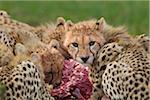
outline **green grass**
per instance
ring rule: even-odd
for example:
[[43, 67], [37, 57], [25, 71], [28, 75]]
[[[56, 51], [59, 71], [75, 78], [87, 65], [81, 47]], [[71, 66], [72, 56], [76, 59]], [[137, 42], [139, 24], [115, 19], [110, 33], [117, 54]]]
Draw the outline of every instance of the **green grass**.
[[1, 82], [0, 84], [0, 100], [4, 100], [4, 94], [6, 90], [5, 84], [4, 86]]
[[32, 25], [36, 25], [50, 21], [56, 21], [57, 17], [62, 16], [67, 19], [72, 19], [74, 23], [75, 22], [92, 18], [99, 18], [103, 15], [108, 23], [116, 26], [119, 25], [126, 25], [129, 30], [130, 34], [139, 34], [144, 33], [148, 34], [149, 30], [149, 2], [147, 1], [106, 1], [108, 2], [100, 1], [0, 1], [0, 9], [7, 10], [5, 11], [9, 12], [14, 19], [28, 23]]

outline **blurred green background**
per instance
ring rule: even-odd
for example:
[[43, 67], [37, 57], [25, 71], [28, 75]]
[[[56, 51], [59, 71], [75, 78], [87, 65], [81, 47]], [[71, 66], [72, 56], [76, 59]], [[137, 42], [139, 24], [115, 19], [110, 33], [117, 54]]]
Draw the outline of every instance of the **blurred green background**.
[[130, 33], [134, 35], [136, 34], [140, 34], [144, 33], [148, 34], [149, 30], [149, 1], [99, 1], [0, 1], [0, 8], [1, 10], [5, 10], [15, 19], [33, 25], [39, 25], [40, 23], [44, 23], [52, 21], [56, 22], [57, 17], [62, 16], [66, 19], [70, 19], [74, 22], [85, 20], [93, 18], [97, 18], [97, 19], [103, 16], [107, 22], [108, 23], [115, 26], [122, 25], [126, 25]]

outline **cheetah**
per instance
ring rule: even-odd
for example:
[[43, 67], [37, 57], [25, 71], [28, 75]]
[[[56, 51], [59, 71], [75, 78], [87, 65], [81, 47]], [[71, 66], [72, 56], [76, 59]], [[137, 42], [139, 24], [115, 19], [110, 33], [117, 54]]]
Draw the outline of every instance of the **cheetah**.
[[[74, 59], [81, 63], [89, 66], [90, 72], [90, 76], [89, 76], [93, 85], [93, 93], [91, 97], [91, 100], [101, 100], [102, 97], [107, 93], [103, 91], [102, 86], [102, 76], [106, 68], [107, 62], [108, 63], [112, 62], [111, 61], [110, 59], [117, 59], [114, 57], [118, 55], [122, 52], [122, 48], [137, 42], [132, 36], [129, 35], [126, 28], [122, 26], [116, 27], [114, 27], [110, 25], [108, 25], [104, 19], [105, 18], [101, 18], [99, 21], [93, 20], [85, 21], [77, 23], [70, 27], [69, 31], [68, 31], [64, 34], [66, 35], [65, 38], [64, 45], [67, 49], [70, 54], [73, 58]], [[121, 45], [114, 49], [114, 56], [110, 56], [112, 55], [111, 51], [109, 54], [109, 52], [105, 54], [108, 54], [110, 58], [109, 58], [105, 56], [102, 57], [101, 53], [98, 52], [103, 52], [103, 54], [106, 50], [101, 49], [106, 45], [113, 42], [118, 43], [116, 44]], [[105, 61], [101, 61], [98, 59], [102, 58], [100, 59], [106, 59]], [[141, 48], [143, 48], [143, 44], [141, 43]], [[103, 65], [104, 62], [106, 65]], [[110, 48], [108, 51], [111, 50]], [[140, 42], [137, 43], [139, 43], [138, 46], [140, 43]]]
[[31, 54], [32, 55], [38, 59], [35, 59], [38, 64], [40, 61], [40, 65], [42, 66], [45, 77], [45, 79], [44, 79], [46, 83], [51, 84], [54, 86], [55, 86], [59, 85], [61, 81], [62, 73], [63, 68], [64, 60], [70, 59], [72, 58], [68, 52], [67, 52], [66, 48], [62, 45], [60, 41], [53, 39], [52, 39], [49, 45], [48, 45], [44, 48], [38, 48], [33, 50]]
[[105, 18], [101, 18], [101, 19], [97, 21], [94, 19], [76, 23], [68, 27], [68, 31], [65, 34], [65, 38], [63, 43], [72, 57], [77, 61], [87, 66], [89, 66], [90, 71], [90, 75], [89, 77], [91, 81], [93, 84], [93, 93], [91, 97], [91, 100], [97, 100], [102, 98], [104, 94], [102, 89], [99, 90], [98, 94], [96, 93], [95, 95], [95, 91], [96, 85], [95, 87], [94, 83], [97, 82], [97, 77], [100, 77], [96, 75], [95, 75], [94, 71], [96, 71], [94, 67], [90, 67], [97, 58], [98, 57], [98, 53], [103, 46], [104, 45], [108, 43], [115, 42], [116, 42], [124, 46], [125, 46], [131, 43], [132, 42], [132, 38], [131, 37], [123, 26], [115, 27], [108, 25], [104, 19]]
[[15, 66], [10, 66], [2, 67], [2, 69], [0, 71], [0, 82], [5, 85], [6, 89], [6, 92], [4, 94], [5, 100], [26, 100], [30, 99], [45, 100], [54, 100], [54, 99], [50, 94], [47, 89], [45, 83], [41, 79], [40, 73], [37, 67], [30, 61], [24, 61], [19, 64]]
[[109, 98], [115, 100], [115, 99], [120, 100], [128, 100], [132, 99], [141, 100], [148, 100], [149, 98], [149, 91], [150, 87], [148, 83], [149, 83], [150, 71], [150, 66], [148, 57], [148, 53], [146, 47], [150, 46], [148, 45], [144, 42], [145, 43], [141, 42], [147, 40], [148, 37], [142, 38], [140, 37], [142, 36], [138, 36], [138, 40], [137, 37], [132, 44], [129, 44], [125, 46], [123, 46], [116, 42], [112, 43], [105, 44], [100, 50], [98, 55], [98, 59], [96, 60], [95, 61], [91, 67], [92, 71], [91, 78], [92, 76], [95, 80], [93, 85], [94, 87], [94, 92], [92, 96], [92, 98], [96, 98], [93, 100], [100, 100], [101, 98], [101, 94], [102, 90]]
[[[136, 45], [129, 45], [128, 47], [124, 47], [119, 45], [116, 43], [110, 43], [105, 45], [104, 45], [100, 51], [99, 55], [100, 55], [96, 63], [93, 67], [97, 69], [95, 74], [99, 75], [95, 84], [96, 85], [98, 89], [96, 89], [95, 88], [95, 93], [99, 89], [102, 88], [105, 94], [109, 96], [110, 99], [116, 99], [127, 100], [131, 99], [142, 100], [148, 100], [149, 98], [149, 91], [150, 87], [148, 83], [149, 83], [150, 71], [150, 66], [146, 51], [145, 50], [143, 47], [135, 44]], [[99, 74], [100, 71], [103, 71], [103, 74]]]
[[34, 64], [38, 66], [42, 66], [42, 69], [38, 68], [42, 71], [39, 72], [44, 72], [44, 75], [43, 75], [45, 82], [51, 85], [57, 86], [60, 83], [61, 79], [63, 64], [63, 63], [65, 59], [70, 59], [66, 57], [67, 53], [66, 54], [64, 49], [63, 51], [62, 45], [60, 49], [59, 41], [55, 40], [52, 40], [49, 45], [45, 45], [44, 47], [38, 47], [30, 50], [25, 47], [25, 45], [18, 43], [16, 45], [15, 54], [20, 55], [20, 56], [15, 57], [15, 61], [12, 61], [11, 65], [15, 64], [15, 65], [22, 61], [22, 60], [31, 59], [31, 60]]
[[41, 49], [42, 48], [38, 49], [35, 49], [31, 54], [33, 57], [35, 64], [39, 65], [39, 62], [42, 67], [42, 69], [44, 73], [44, 81], [50, 85], [52, 84], [53, 86], [57, 86], [59, 83], [60, 85], [62, 73], [63, 63], [65, 59], [64, 58], [55, 48], [47, 48]]

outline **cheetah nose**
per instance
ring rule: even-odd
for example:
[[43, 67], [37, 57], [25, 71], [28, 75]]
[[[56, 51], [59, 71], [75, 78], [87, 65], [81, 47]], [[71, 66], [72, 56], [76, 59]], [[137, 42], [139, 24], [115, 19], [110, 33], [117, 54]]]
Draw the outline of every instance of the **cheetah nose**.
[[82, 60], [85, 64], [86, 62], [89, 58], [89, 56], [85, 57], [81, 57]]

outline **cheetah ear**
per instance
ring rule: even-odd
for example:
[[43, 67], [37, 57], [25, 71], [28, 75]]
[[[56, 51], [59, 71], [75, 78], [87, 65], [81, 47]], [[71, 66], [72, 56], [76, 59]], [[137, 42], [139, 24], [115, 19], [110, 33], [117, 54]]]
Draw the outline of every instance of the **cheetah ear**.
[[66, 23], [66, 27], [68, 31], [69, 30], [73, 27], [74, 23], [70, 20], [69, 19]]
[[105, 24], [106, 26], [106, 22], [104, 18], [102, 16], [96, 23], [95, 28], [96, 30], [100, 30], [102, 32], [104, 29]]
[[63, 26], [64, 28], [65, 23], [65, 19], [62, 17], [58, 17], [57, 20], [57, 27], [59, 27]]

